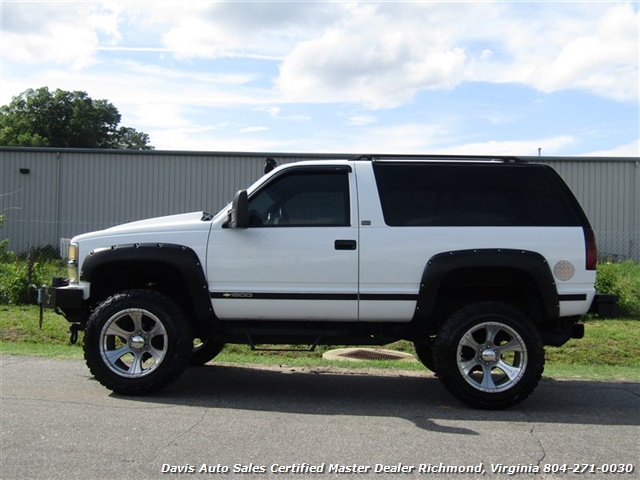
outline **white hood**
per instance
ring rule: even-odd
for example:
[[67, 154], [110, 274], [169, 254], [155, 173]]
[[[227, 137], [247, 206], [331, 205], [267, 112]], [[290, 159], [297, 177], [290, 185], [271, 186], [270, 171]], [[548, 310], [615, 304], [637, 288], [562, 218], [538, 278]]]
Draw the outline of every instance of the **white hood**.
[[[111, 227], [103, 230], [86, 233], [75, 237], [72, 241], [76, 242], [101, 237], [113, 237], [128, 236], [132, 234], [142, 234], [155, 236], [156, 234], [169, 233], [173, 235], [183, 232], [191, 232], [208, 231], [211, 225], [210, 216], [203, 222], [204, 212], [193, 212], [188, 213], [154, 218], [131, 222]], [[170, 241], [172, 237], [168, 237], [166, 241]]]

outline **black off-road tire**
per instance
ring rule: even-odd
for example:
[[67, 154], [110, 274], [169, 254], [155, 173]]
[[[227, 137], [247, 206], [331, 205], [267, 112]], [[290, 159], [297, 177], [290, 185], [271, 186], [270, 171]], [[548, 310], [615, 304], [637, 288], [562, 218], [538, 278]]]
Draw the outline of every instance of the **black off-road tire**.
[[490, 409], [501, 409], [513, 406], [529, 396], [540, 381], [544, 368], [544, 347], [542, 337], [533, 322], [519, 310], [507, 304], [495, 302], [483, 302], [466, 306], [449, 317], [442, 326], [434, 343], [435, 365], [440, 380], [447, 389], [461, 401], [475, 408]]
[[225, 345], [223, 342], [216, 341], [210, 338], [201, 339], [199, 338], [195, 338], [190, 363], [191, 366], [200, 366], [205, 364], [217, 356], [223, 349]]
[[429, 370], [436, 373], [435, 367], [435, 363], [433, 345], [433, 339], [429, 338], [424, 341], [417, 342], [419, 341], [414, 342], [414, 347], [416, 355], [422, 364]]
[[117, 393], [125, 395], [148, 395], [174, 382], [183, 372], [189, 364], [193, 347], [193, 336], [189, 325], [180, 307], [169, 298], [159, 293], [146, 290], [132, 290], [116, 294], [106, 300], [94, 311], [86, 325], [84, 340], [84, 352], [86, 363], [94, 377], [104, 386]]

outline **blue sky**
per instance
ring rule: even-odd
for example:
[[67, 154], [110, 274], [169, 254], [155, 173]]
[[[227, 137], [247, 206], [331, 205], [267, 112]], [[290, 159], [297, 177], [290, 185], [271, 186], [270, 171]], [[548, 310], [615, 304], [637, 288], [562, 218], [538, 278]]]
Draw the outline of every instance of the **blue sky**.
[[375, 153], [439, 153], [537, 155], [540, 147], [543, 155], [592, 156], [639, 156], [640, 148], [638, 76], [640, 11], [639, 2], [486, 1], [468, 2], [226, 1], [50, 2], [2, 0], [0, 103], [5, 104], [29, 87], [86, 91], [93, 99], [107, 99], [120, 110], [123, 125], [148, 133], [155, 148], [162, 150], [302, 152]]

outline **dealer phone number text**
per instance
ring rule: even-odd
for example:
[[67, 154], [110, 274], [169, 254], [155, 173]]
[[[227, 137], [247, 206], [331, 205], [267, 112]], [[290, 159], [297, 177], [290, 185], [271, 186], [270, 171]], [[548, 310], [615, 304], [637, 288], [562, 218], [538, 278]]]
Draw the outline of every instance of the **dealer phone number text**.
[[635, 470], [635, 464], [629, 464], [616, 463], [612, 464], [602, 464], [600, 465], [583, 463], [579, 464], [543, 464], [541, 471], [543, 473], [562, 473], [585, 474], [632, 474]]

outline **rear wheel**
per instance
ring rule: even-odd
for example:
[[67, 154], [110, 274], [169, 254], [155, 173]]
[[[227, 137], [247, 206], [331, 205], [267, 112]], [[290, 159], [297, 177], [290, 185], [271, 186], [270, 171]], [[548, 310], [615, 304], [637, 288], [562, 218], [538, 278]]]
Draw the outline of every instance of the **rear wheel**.
[[434, 344], [434, 355], [436, 371], [445, 387], [461, 401], [476, 408], [496, 409], [505, 408], [519, 403], [532, 393], [541, 378], [544, 367], [544, 350], [541, 335], [531, 321], [520, 311], [508, 305], [494, 302], [484, 302], [471, 305], [461, 309], [444, 322]]
[[169, 298], [158, 293], [144, 290], [133, 290], [114, 295], [103, 302], [92, 314], [86, 326], [84, 347], [85, 359], [90, 371], [101, 384], [117, 393], [128, 395], [145, 395], [164, 387], [176, 380], [188, 365], [193, 347], [191, 330], [180, 308]]

